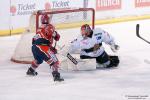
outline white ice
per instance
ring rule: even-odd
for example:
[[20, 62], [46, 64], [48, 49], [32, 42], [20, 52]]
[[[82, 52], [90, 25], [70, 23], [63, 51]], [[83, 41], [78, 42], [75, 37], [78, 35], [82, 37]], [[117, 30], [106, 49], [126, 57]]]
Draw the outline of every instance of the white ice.
[[65, 81], [61, 83], [54, 83], [52, 79], [51, 72], [48, 65], [42, 64], [37, 71], [38, 71], [39, 75], [35, 77], [30, 77], [25, 75], [27, 68], [31, 65], [25, 64], [17, 64], [10, 61], [10, 59], [13, 54], [15, 48], [20, 38], [20, 35], [11, 36], [5, 37], [0, 37], [0, 100], [130, 100], [150, 100], [150, 64], [147, 62], [150, 61], [150, 45], [142, 40], [136, 37], [135, 28], [136, 24], [140, 24], [142, 28], [141, 27], [141, 32], [143, 35], [149, 33], [146, 38], [149, 36], [150, 38], [150, 30], [149, 26], [150, 24], [150, 20], [143, 20], [139, 21], [135, 21], [119, 23], [110, 24], [97, 26], [95, 27], [100, 27], [108, 32], [113, 35], [116, 41], [120, 46], [120, 50], [116, 53], [112, 53], [106, 45], [106, 51], [111, 54], [119, 55], [120, 59], [120, 63], [118, 68], [106, 70], [85, 71], [71, 72], [61, 72], [61, 75], [64, 77]]

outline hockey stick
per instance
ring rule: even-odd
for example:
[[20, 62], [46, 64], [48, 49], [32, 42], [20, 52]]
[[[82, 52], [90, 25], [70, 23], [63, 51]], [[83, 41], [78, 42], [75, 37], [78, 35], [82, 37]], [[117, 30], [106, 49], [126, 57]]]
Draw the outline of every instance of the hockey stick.
[[68, 59], [76, 65], [78, 64], [78, 62], [74, 57], [69, 54], [71, 53], [68, 53], [67, 56]]
[[144, 38], [140, 36], [140, 31], [139, 33], [140, 29], [140, 25], [138, 23], [136, 26], [136, 33], [137, 37], [138, 37], [146, 42], [150, 44], [150, 42], [145, 39]]
[[[70, 52], [69, 54], [68, 52], [66, 57], [72, 62], [76, 65], [78, 64], [78, 61], [72, 56], [71, 56]], [[65, 46], [64, 44], [61, 48], [61, 46], [57, 44], [57, 41], [55, 41], [54, 48], [56, 48], [56, 44], [58, 48], [59, 46], [59, 50], [62, 50]]]
[[[78, 63], [78, 61], [69, 53], [68, 52], [66, 56], [73, 64], [77, 65]], [[64, 45], [61, 47], [60, 45], [56, 45], [60, 48], [58, 49], [61, 50], [66, 46]]]

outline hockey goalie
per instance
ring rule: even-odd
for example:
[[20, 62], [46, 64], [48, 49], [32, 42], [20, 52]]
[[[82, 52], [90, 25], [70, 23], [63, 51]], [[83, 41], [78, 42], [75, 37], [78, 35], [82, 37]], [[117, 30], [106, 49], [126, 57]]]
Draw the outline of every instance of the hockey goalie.
[[78, 50], [79, 50], [80, 54], [80, 60], [85, 61], [83, 60], [91, 59], [87, 61], [90, 62], [94, 59], [96, 62], [96, 69], [104, 68], [108, 68], [117, 67], [119, 63], [119, 59], [118, 56], [111, 56], [107, 54], [102, 44], [103, 42], [109, 45], [110, 45], [110, 47], [113, 52], [117, 52], [118, 49], [119, 51], [119, 46], [115, 43], [114, 38], [107, 32], [101, 29], [102, 28], [91, 29], [89, 25], [87, 24], [85, 24], [81, 26], [81, 34], [69, 44], [68, 50], [66, 54], [69, 59], [75, 64], [77, 65], [79, 64], [78, 61], [75, 61], [74, 57], [71, 56], [72, 54]]

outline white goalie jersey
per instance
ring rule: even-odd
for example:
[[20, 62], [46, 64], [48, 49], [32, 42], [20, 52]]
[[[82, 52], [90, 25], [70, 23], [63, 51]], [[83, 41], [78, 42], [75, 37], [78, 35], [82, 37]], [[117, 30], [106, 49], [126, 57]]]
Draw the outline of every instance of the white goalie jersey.
[[[117, 52], [117, 51], [119, 48], [119, 46], [115, 44], [114, 39], [109, 33], [105, 31], [100, 28], [97, 28], [92, 30], [91, 34], [86, 37], [82, 36], [82, 34], [80, 35], [75, 39], [71, 42], [65, 46], [64, 47], [59, 53], [63, 59], [62, 58], [61, 65], [62, 69], [81, 70], [91, 70], [96, 68], [96, 63], [92, 63], [95, 62], [95, 59], [87, 59], [90, 58], [95, 58], [99, 56], [105, 51], [103, 46], [102, 44], [103, 42], [109, 45], [110, 45], [110, 47], [113, 52]], [[69, 56], [68, 58], [68, 54], [71, 55], [74, 60], [72, 62], [72, 58], [71, 61]], [[76, 65], [74, 62], [75, 60], [77, 63]], [[98, 45], [98, 48], [97, 46], [94, 45]], [[79, 55], [80, 53], [80, 57]], [[96, 50], [95, 48], [96, 47]]]
[[[97, 57], [103, 53], [104, 51], [104, 47], [102, 46], [102, 42], [103, 42], [109, 45], [113, 45], [115, 44], [114, 41], [113, 37], [107, 32], [103, 30], [100, 28], [96, 28], [95, 30], [94, 28], [92, 35], [91, 33], [91, 37], [87, 37], [85, 38], [81, 36], [81, 35], [76, 38], [78, 39], [73, 40], [70, 45], [69, 49], [69, 53], [73, 53], [78, 50], [80, 50], [80, 54], [81, 56], [83, 55], [93, 57]], [[97, 50], [93, 50], [95, 44], [99, 44], [100, 46]]]

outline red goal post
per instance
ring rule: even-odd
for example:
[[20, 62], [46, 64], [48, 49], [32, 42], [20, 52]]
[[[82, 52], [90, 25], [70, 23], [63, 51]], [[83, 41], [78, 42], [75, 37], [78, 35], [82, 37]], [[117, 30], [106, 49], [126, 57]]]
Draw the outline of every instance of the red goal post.
[[29, 27], [26, 32], [23, 33], [20, 40], [17, 45], [14, 53], [12, 57], [11, 56], [11, 61], [18, 63], [21, 63], [30, 64], [34, 58], [33, 58], [31, 50], [32, 42], [32, 37], [36, 34], [36, 30], [40, 27], [41, 23], [40, 19], [43, 14], [48, 14], [48, 15], [50, 18], [50, 23], [54, 25], [59, 34], [60, 34], [61, 38], [58, 44], [61, 45], [63, 45], [71, 40], [72, 40], [80, 33], [80, 29], [81, 25], [85, 24], [89, 24], [90, 25], [92, 29], [94, 29], [95, 23], [95, 10], [92, 8], [75, 8], [71, 9], [58, 9], [47, 11], [43, 10], [39, 10], [33, 13], [31, 16], [29, 23], [30, 23]]
[[[91, 17], [90, 21], [92, 22], [86, 22], [86, 23], [91, 25], [92, 29], [94, 29], [95, 23], [95, 10], [92, 8], [80, 8], [78, 9], [72, 9], [58, 10], [57, 9], [53, 11], [52, 9], [52, 11], [38, 10], [36, 14], [36, 29], [40, 26], [39, 23], [40, 23], [39, 20], [41, 15], [45, 14], [52, 15], [50, 16], [52, 21], [53, 14], [54, 15], [59, 14], [65, 14], [69, 13], [67, 14], [72, 13], [72, 14], [75, 13], [80, 13], [80, 11], [83, 15], [79, 17], [82, 17], [82, 20], [79, 22], [77, 23], [85, 23], [84, 19], [86, 19], [88, 15], [87, 12], [91, 12], [92, 17]], [[77, 27], [79, 25], [81, 24], [77, 24], [74, 26], [69, 26], [67, 24], [69, 23], [61, 24], [63, 23], [59, 23], [58, 25], [52, 22], [50, 22], [58, 28], [56, 29], [61, 28], [71, 28], [69, 27], [73, 28], [71, 27]], [[68, 27], [63, 26], [66, 24], [67, 25]]]

